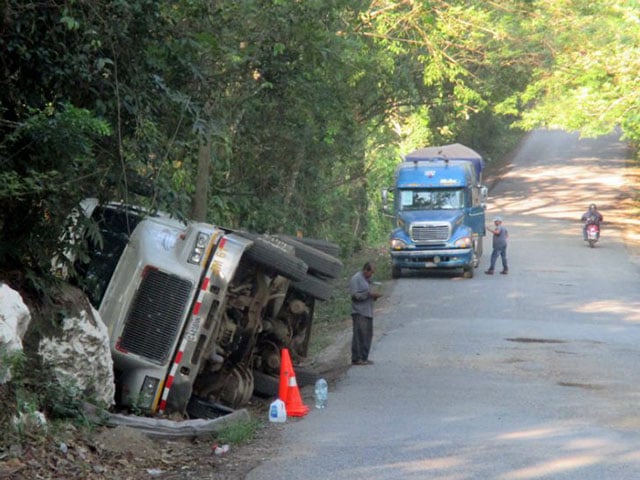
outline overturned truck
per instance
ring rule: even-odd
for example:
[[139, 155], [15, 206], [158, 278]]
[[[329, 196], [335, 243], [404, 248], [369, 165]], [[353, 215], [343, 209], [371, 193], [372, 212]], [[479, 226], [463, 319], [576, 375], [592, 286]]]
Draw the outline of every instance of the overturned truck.
[[306, 356], [316, 300], [327, 300], [331, 294], [331, 280], [339, 276], [343, 268], [334, 243], [284, 236], [271, 236], [231, 230], [200, 222], [182, 222], [162, 213], [151, 213], [135, 207], [113, 203], [101, 205], [90, 200], [82, 207], [99, 228], [87, 260], [75, 263], [83, 287], [108, 328], [116, 378], [116, 404], [147, 413], [184, 413], [197, 401], [209, 405], [222, 405], [232, 409], [246, 404], [257, 388], [267, 394], [279, 377], [281, 348], [288, 348], [295, 363]]

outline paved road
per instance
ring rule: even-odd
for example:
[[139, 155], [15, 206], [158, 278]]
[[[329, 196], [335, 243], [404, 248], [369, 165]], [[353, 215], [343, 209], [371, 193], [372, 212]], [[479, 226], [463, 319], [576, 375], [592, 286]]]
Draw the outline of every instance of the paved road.
[[394, 281], [376, 319], [378, 331], [386, 332], [373, 346], [374, 366], [351, 367], [344, 379], [330, 392], [328, 408], [288, 422], [284, 428], [285, 443], [276, 455], [248, 475], [247, 480], [279, 479], [284, 480], [490, 479], [511, 480], [546, 479], [639, 479], [640, 471], [640, 267], [631, 261], [615, 224], [605, 224], [601, 244], [590, 250], [581, 239], [580, 214], [592, 200], [601, 206], [605, 219], [616, 219], [615, 207], [626, 191], [619, 171], [627, 150], [613, 137], [589, 141], [559, 132], [532, 133], [515, 158], [510, 172], [490, 193], [489, 218], [499, 213], [510, 232], [510, 275], [486, 276], [487, 251], [474, 279], [435, 275], [416, 275]]

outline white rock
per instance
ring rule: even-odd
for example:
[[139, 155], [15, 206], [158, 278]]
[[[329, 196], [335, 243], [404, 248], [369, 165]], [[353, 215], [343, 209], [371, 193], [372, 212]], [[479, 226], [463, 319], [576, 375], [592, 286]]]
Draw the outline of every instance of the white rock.
[[114, 403], [115, 388], [113, 372], [113, 363], [110, 351], [108, 331], [101, 319], [99, 313], [91, 306], [90, 311], [82, 310], [75, 316], [71, 316], [63, 320], [61, 336], [42, 339], [39, 346], [39, 352], [46, 364], [52, 366], [59, 383], [79, 390], [84, 395], [110, 406]]
[[13, 416], [13, 426], [18, 431], [33, 431], [37, 430], [46, 431], [48, 428], [48, 423], [45, 416], [41, 411], [35, 411], [31, 412], [27, 411], [28, 412], [18, 412], [17, 416]]
[[0, 320], [8, 324], [16, 333], [19, 338], [22, 339], [28, 328], [31, 318], [29, 310], [19, 293], [5, 284], [0, 284]]
[[[113, 368], [113, 363], [110, 351], [108, 332], [97, 311], [87, 301], [77, 306], [77, 315], [64, 319], [60, 334], [53, 338], [42, 338], [39, 347], [39, 352], [45, 362], [52, 366], [59, 383], [70, 386], [85, 396], [91, 397], [107, 405], [113, 405], [115, 392]], [[2, 360], [15, 353], [22, 351], [22, 340], [31, 321], [31, 315], [19, 293], [4, 284], [0, 284], [0, 384], [8, 382], [11, 378], [10, 363]], [[80, 296], [72, 298], [84, 298]]]
[[22, 351], [22, 339], [28, 327], [31, 320], [31, 315], [20, 294], [5, 284], [0, 284], [0, 384], [8, 382], [11, 378], [10, 364], [7, 360], [11, 355]]

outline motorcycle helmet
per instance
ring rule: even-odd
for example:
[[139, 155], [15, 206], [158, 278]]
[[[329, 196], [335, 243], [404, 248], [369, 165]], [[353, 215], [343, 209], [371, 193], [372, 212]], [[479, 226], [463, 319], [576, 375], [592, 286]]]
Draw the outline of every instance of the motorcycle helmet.
[[595, 203], [591, 203], [589, 206], [589, 210], [592, 211], [596, 210], [597, 208]]

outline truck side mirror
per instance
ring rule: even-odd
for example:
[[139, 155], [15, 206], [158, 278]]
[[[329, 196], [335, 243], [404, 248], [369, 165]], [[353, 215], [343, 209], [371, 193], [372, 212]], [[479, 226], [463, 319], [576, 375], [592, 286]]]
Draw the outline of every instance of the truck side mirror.
[[389, 193], [387, 188], [383, 188], [381, 193], [382, 195], [382, 204], [383, 212], [388, 213], [389, 209], [388, 204], [388, 197]]
[[480, 190], [481, 206], [486, 209], [486, 204], [488, 197], [488, 187], [487, 187], [483, 185], [480, 186]]

